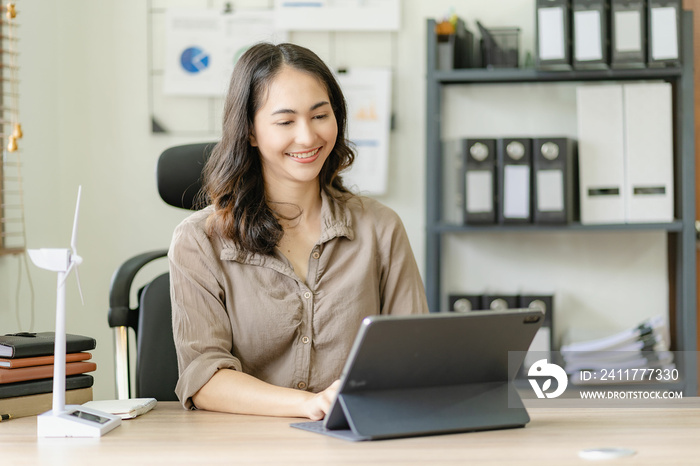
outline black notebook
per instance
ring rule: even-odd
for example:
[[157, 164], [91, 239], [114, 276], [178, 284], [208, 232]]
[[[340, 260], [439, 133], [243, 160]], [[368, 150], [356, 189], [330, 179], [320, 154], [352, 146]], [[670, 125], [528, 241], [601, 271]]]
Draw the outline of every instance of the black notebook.
[[[26, 396], [53, 392], [53, 378], [47, 378], [41, 379], [17, 382], [4, 384], [0, 384], [0, 399], [13, 397]], [[76, 375], [70, 375], [66, 377], [66, 390], [85, 388], [93, 386], [94, 380], [93, 376], [88, 374], [78, 374]]]
[[[0, 336], [0, 357], [9, 358], [18, 358], [50, 355], [54, 355], [54, 332], [47, 332], [31, 333], [23, 332], [21, 333], [4, 335]], [[69, 353], [94, 350], [96, 346], [96, 340], [87, 336], [68, 334], [66, 336], [66, 352]]]

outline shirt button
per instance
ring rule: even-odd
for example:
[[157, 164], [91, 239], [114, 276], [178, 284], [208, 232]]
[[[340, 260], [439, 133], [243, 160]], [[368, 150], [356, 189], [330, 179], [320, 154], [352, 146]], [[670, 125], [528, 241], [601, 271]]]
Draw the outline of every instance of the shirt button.
[[316, 251], [314, 252], [313, 252], [312, 256], [314, 259], [318, 259], [320, 257], [320, 253]]
[[311, 298], [311, 293], [307, 291], [308, 292], [305, 292], [303, 296], [307, 299]]
[[310, 338], [308, 336], [304, 336], [302, 339], [302, 341], [304, 344], [308, 344], [310, 342]]
[[304, 389], [305, 389], [307, 385], [306, 384], [305, 382], [299, 382], [297, 386], [298, 386], [298, 388], [303, 390]]

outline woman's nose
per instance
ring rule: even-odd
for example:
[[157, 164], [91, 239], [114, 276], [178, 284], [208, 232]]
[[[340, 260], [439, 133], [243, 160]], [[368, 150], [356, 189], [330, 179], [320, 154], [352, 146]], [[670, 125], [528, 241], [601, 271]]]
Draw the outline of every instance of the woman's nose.
[[312, 127], [307, 121], [298, 125], [295, 139], [297, 144], [304, 145], [312, 145], [315, 139], [315, 135]]

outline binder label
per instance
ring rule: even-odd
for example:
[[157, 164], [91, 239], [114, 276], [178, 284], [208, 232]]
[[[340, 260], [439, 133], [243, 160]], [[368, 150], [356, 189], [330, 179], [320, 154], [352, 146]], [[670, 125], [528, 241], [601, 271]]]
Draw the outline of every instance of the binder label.
[[516, 218], [525, 219], [529, 217], [530, 193], [530, 170], [529, 166], [521, 165], [509, 165], [504, 168], [504, 194], [503, 215], [507, 218]]
[[537, 173], [537, 209], [541, 212], [560, 212], [564, 210], [564, 187], [563, 172], [560, 170], [539, 170]]
[[604, 57], [602, 56], [601, 33], [601, 23], [600, 12], [596, 10], [589, 10], [585, 11], [578, 11], [574, 13], [575, 47], [575, 58], [580, 61], [585, 61], [600, 60]]
[[540, 59], [547, 60], [565, 59], [564, 18], [564, 12], [562, 7], [552, 7], [550, 8], [542, 8], [538, 9], [538, 13], [539, 55]]
[[467, 195], [466, 204], [467, 202], [466, 210], [471, 213], [487, 213], [493, 211], [493, 195], [494, 191], [493, 182], [493, 175], [491, 171], [485, 170], [473, 170], [466, 173], [466, 189]]
[[601, 196], [616, 196], [620, 195], [620, 188], [588, 188], [588, 194], [590, 197]]
[[676, 12], [676, 8], [672, 7], [663, 7], [661, 8], [652, 8], [651, 13], [651, 55], [654, 60], [675, 59], [679, 56], [678, 52]]
[[638, 52], [642, 50], [641, 37], [642, 37], [640, 15], [640, 11], [617, 11], [614, 16], [615, 26], [615, 50], [619, 52]]
[[632, 190], [634, 195], [663, 195], [667, 192], [664, 186], [658, 187], [636, 187]]

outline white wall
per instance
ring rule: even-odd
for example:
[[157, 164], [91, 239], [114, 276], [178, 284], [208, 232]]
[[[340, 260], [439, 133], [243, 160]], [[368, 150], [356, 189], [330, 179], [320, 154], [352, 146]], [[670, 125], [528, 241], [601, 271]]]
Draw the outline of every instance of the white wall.
[[[151, 134], [148, 96], [147, 6], [143, 0], [79, 0], [48, 2], [20, 1], [21, 118], [26, 135], [21, 142], [23, 151], [28, 243], [30, 247], [62, 247], [68, 244], [77, 185], [83, 186], [79, 244], [84, 263], [80, 269], [85, 302], [82, 307], [72, 280], [68, 284], [68, 332], [94, 336], [99, 342], [93, 356], [97, 363], [95, 399], [114, 398], [112, 334], [106, 323], [109, 282], [114, 269], [127, 257], [147, 250], [167, 247], [173, 228], [187, 214], [165, 205], [155, 191], [154, 170], [158, 155], [165, 147], [204, 139]], [[589, 234], [456, 236], [451, 242], [460, 255], [447, 257], [445, 291], [465, 291], [490, 287], [505, 276], [513, 288], [563, 288], [566, 293], [556, 316], [563, 322], [585, 322], [590, 314], [615, 329], [638, 322], [639, 318], [666, 310], [665, 240], [662, 234]], [[393, 66], [395, 71], [393, 104], [397, 126], [391, 137], [390, 179], [389, 194], [379, 199], [396, 210], [404, 221], [420, 268], [424, 268], [425, 188], [425, 19], [443, 16], [452, 6], [474, 31], [477, 18], [490, 27], [520, 25], [523, 49], [531, 49], [534, 14], [532, 0], [511, 0], [494, 3], [481, 1], [407, 0], [402, 2], [402, 30], [396, 34], [294, 33], [291, 39], [316, 50], [332, 66]], [[20, 280], [20, 324], [15, 317], [18, 258], [3, 256], [0, 260], [0, 333], [29, 329], [31, 299], [27, 279]], [[55, 276], [30, 265], [35, 297], [35, 331], [54, 329]], [[461, 106], [448, 110], [458, 125], [447, 125], [445, 138], [459, 138], [476, 128], [463, 125], [467, 118]], [[272, 2], [252, 0], [233, 2], [236, 7], [267, 6]], [[475, 99], [472, 89], [454, 88], [455, 98]], [[167, 5], [222, 4], [203, 0], [181, 0]], [[604, 252], [592, 257], [588, 252], [605, 244]], [[152, 266], [152, 272], [166, 269], [166, 263]], [[559, 258], [553, 261], [546, 257], [553, 249]], [[598, 263], [611, 250], [620, 253]], [[571, 110], [565, 91], [562, 105]]]

